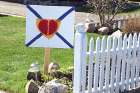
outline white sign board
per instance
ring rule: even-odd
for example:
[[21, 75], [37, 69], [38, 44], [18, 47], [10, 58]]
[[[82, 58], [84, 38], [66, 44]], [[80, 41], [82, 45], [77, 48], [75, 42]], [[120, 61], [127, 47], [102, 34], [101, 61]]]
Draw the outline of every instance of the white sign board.
[[55, 6], [50, 6], [32, 5], [27, 5], [27, 9], [26, 26], [26, 46], [31, 47], [37, 47], [54, 48], [73, 48], [74, 32], [74, 21], [75, 11], [73, 7]]

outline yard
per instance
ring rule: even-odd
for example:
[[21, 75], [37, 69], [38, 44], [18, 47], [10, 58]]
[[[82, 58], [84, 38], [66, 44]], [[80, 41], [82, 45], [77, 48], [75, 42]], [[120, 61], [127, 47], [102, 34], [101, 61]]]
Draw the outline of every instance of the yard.
[[[44, 59], [44, 49], [42, 48], [29, 48], [25, 46], [25, 18], [21, 18], [6, 16], [0, 16], [0, 89], [7, 91], [8, 91], [11, 93], [25, 93], [25, 85], [27, 81], [26, 78], [27, 73], [31, 63], [36, 62], [38, 62], [40, 65], [41, 72], [43, 70], [42, 65], [43, 67]], [[51, 62], [56, 62], [60, 64], [61, 68], [61, 69], [65, 69], [73, 65], [73, 49], [52, 49], [51, 52]], [[91, 33], [93, 34], [88, 34], [88, 38], [92, 36], [95, 38], [99, 35], [95, 34]], [[129, 10], [129, 13], [140, 13], [140, 9], [137, 9], [137, 10], [130, 12]], [[125, 16], [128, 13], [124, 13]]]
[[[0, 19], [0, 89], [8, 91], [10, 91], [10, 93], [25, 93], [25, 87], [24, 89], [27, 80], [26, 79], [27, 72], [29, 68], [31, 63], [36, 62], [37, 62], [40, 64], [41, 70], [43, 70], [42, 65], [43, 67], [44, 57], [44, 49], [42, 48], [30, 48], [26, 47], [24, 43], [25, 39], [25, 19], [23, 18], [19, 18], [7, 16], [1, 16]], [[51, 56], [51, 62], [57, 62], [60, 64], [61, 68], [68, 68], [68, 67], [73, 65], [73, 49], [52, 49]], [[97, 37], [97, 34], [94, 34], [95, 37]], [[91, 34], [88, 36], [92, 36], [92, 34]]]

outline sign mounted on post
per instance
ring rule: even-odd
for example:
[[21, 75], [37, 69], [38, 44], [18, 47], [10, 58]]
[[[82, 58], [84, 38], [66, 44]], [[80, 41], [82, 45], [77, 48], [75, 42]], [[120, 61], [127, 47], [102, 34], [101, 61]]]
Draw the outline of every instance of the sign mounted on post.
[[27, 5], [27, 10], [26, 27], [26, 46], [31, 47], [37, 47], [54, 48], [73, 48], [74, 30], [74, 20], [75, 12], [74, 7], [55, 6], [49, 6], [31, 5]]

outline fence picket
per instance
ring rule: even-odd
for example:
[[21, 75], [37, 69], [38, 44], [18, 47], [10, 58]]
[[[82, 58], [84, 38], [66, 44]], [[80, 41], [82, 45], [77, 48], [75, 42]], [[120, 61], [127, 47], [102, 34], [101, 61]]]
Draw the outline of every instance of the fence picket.
[[93, 70], [94, 56], [94, 42], [93, 38], [90, 39], [89, 50], [89, 63], [88, 68], [89, 66], [88, 73], [88, 93], [92, 93], [93, 77]]
[[110, 78], [111, 82], [110, 80], [111, 89], [111, 93], [115, 92], [114, 91], [114, 85], [115, 81], [114, 83], [115, 79], [115, 70], [116, 66], [115, 68], [116, 55], [116, 51], [117, 43], [117, 39], [115, 38], [113, 38], [113, 46], [111, 50], [111, 80]]
[[121, 28], [124, 27], [125, 23], [125, 16], [122, 17], [122, 23], [121, 21], [122, 25]]
[[121, 69], [122, 67], [121, 72], [121, 92], [124, 92], [125, 86], [125, 81], [126, 73], [125, 75], [126, 69], [125, 70], [126, 66], [126, 60], [127, 48], [126, 50], [127, 46], [127, 35], [125, 33], [123, 40], [123, 49], [122, 47], [123, 52], [123, 56], [122, 59], [123, 57], [122, 61], [122, 65]]
[[140, 35], [139, 33], [137, 44], [137, 61], [136, 65], [137, 63], [136, 68], [136, 87], [138, 87], [139, 77], [140, 64], [139, 61], [140, 63]]
[[122, 25], [122, 21], [120, 19], [118, 22], [118, 27], [116, 27], [121, 29]]
[[137, 38], [137, 34], [135, 33], [133, 37], [133, 42], [132, 49], [133, 47], [132, 55], [133, 53], [132, 57], [134, 58], [132, 58], [131, 71], [131, 88], [134, 89], [135, 85], [134, 87], [135, 83], [134, 81], [135, 71], [135, 66], [137, 65], [136, 62], [137, 64], [136, 59], [136, 50]]
[[131, 48], [132, 44], [132, 34], [130, 34], [128, 40], [127, 54], [128, 56], [127, 60], [127, 64], [126, 77], [126, 90], [129, 90], [130, 88], [130, 66], [132, 59], [131, 58], [132, 46]]
[[94, 70], [94, 93], [98, 93], [98, 89], [99, 79], [99, 67], [100, 61], [99, 63], [100, 59], [99, 61], [100, 57], [100, 52], [99, 54], [100, 50], [100, 38], [98, 37], [96, 41], [96, 57], [95, 61], [96, 59]]
[[101, 55], [102, 59], [101, 57], [100, 70], [100, 79], [99, 83], [100, 93], [104, 92], [103, 91], [104, 80], [105, 70], [104, 72], [105, 64], [105, 57], [106, 43], [106, 38], [105, 35], [102, 39], [101, 51]]
[[106, 93], [109, 92], [109, 81], [110, 77], [109, 79], [110, 75], [109, 77], [110, 73], [109, 74], [110, 70], [110, 53], [111, 43], [111, 39], [110, 35], [107, 39], [107, 54], [106, 61], [106, 65], [105, 69], [106, 67], [105, 74], [105, 89], [106, 87], [105, 91]]
[[120, 73], [121, 65], [122, 55], [123, 57], [122, 52], [122, 37], [119, 37], [118, 40], [117, 53], [117, 60], [116, 73], [116, 86], [115, 93], [119, 93], [119, 88], [120, 88], [119, 84], [120, 80]]

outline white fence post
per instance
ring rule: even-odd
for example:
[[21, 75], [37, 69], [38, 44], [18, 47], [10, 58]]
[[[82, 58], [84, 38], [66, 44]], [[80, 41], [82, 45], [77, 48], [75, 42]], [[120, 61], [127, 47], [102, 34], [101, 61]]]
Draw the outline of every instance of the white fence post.
[[86, 75], [86, 44], [87, 46], [86, 41], [86, 37], [85, 26], [83, 24], [79, 24], [77, 25], [76, 26], [76, 32], [75, 39], [74, 54], [74, 86], [73, 90], [74, 88], [73, 92], [76, 93], [84, 93], [85, 89]]

